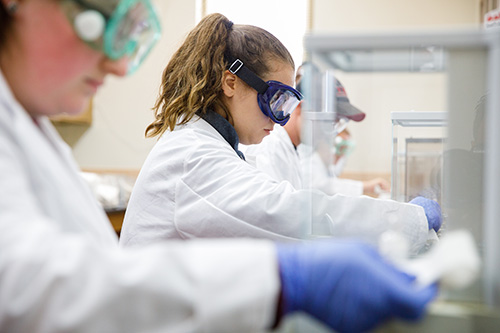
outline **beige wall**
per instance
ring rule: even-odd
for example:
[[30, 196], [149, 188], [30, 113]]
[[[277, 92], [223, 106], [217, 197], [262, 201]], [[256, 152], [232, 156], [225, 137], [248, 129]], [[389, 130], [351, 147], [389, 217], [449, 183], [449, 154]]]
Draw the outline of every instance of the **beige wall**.
[[[153, 118], [151, 109], [157, 96], [161, 73], [169, 58], [189, 31], [195, 26], [197, 0], [153, 0], [163, 20], [163, 38], [141, 68], [133, 75], [124, 79], [109, 78], [94, 100], [94, 118], [91, 126], [73, 146], [76, 159], [83, 169], [140, 169], [155, 140], [144, 138], [144, 130]], [[390, 148], [386, 145], [390, 137], [389, 111], [410, 109], [435, 110], [446, 106], [437, 87], [443, 86], [442, 78], [427, 76], [413, 80], [404, 86], [394, 79], [400, 74], [388, 74], [374, 77], [352, 76], [344, 78], [344, 84], [353, 103], [367, 112], [368, 116], [362, 123], [350, 126], [357, 142], [357, 147], [347, 166], [349, 171], [390, 172]], [[414, 28], [424, 26], [460, 25], [479, 22], [479, 0], [361, 0], [351, 1], [329, 0], [311, 0], [313, 5], [312, 26], [315, 31], [333, 31]], [[383, 83], [386, 87], [382, 94], [373, 95], [373, 88]], [[372, 147], [382, 147], [376, 150]]]
[[[447, 79], [444, 74], [364, 73], [351, 74], [337, 73], [352, 103], [364, 111], [367, 115], [364, 121], [358, 123], [350, 122], [349, 128], [356, 143], [356, 148], [348, 160], [345, 169], [346, 173], [355, 174], [370, 173], [390, 175], [391, 170], [391, 127], [390, 111], [441, 111], [447, 109], [446, 90]], [[313, 32], [358, 32], [378, 30], [383, 31], [392, 31], [428, 29], [437, 29], [452, 26], [479, 25], [480, 0], [363, 0], [351, 1], [329, 0], [313, 0], [313, 15], [312, 26]]]
[[479, 0], [355, 0], [351, 1], [331, 0], [311, 0], [313, 4], [313, 30], [318, 31], [334, 31], [378, 29], [407, 28], [453, 25], [461, 25], [479, 22], [480, 9]]

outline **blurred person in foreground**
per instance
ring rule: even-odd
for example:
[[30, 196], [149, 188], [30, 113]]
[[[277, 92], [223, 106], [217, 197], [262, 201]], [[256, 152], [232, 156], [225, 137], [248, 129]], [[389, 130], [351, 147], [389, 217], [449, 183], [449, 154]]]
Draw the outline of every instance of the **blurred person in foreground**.
[[80, 113], [108, 74], [122, 76], [134, 71], [152, 47], [160, 31], [158, 20], [149, 1], [112, 1], [2, 0], [0, 9], [0, 331], [5, 332], [249, 332], [262, 331], [277, 325], [283, 316], [298, 311], [306, 312], [339, 331], [361, 331], [369, 329], [390, 318], [416, 319], [424, 314], [426, 306], [436, 294], [436, 285], [417, 290], [412, 283], [413, 277], [397, 270], [385, 262], [371, 247], [355, 242], [334, 242], [285, 246], [266, 241], [253, 240], [172, 242], [131, 250], [118, 248], [116, 235], [104, 213], [81, 178], [70, 151], [51, 125], [47, 116]]

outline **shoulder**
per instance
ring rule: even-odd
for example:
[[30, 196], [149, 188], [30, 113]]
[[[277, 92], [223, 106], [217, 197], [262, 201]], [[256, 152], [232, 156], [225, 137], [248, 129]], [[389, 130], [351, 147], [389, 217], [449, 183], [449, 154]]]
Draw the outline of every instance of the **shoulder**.
[[153, 148], [147, 160], [154, 160], [155, 164], [160, 163], [170, 164], [177, 163], [182, 163], [186, 164], [196, 162], [202, 160], [206, 161], [213, 158], [214, 161], [227, 161], [227, 159], [240, 159], [233, 149], [217, 131], [212, 126], [202, 119], [195, 119], [184, 125], [176, 127], [174, 131], [165, 132]]
[[204, 119], [196, 118], [184, 125], [177, 126], [174, 130], [164, 133], [157, 143], [157, 146], [163, 146], [168, 147], [171, 149], [180, 148], [185, 150], [185, 152], [200, 149], [201, 147], [220, 146], [230, 148], [222, 136], [209, 124]]

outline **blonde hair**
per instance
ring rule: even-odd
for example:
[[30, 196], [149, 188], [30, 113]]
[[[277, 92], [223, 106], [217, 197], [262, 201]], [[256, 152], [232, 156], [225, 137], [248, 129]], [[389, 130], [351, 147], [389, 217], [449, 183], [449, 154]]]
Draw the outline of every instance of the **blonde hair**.
[[240, 59], [248, 68], [261, 77], [271, 71], [270, 62], [274, 60], [289, 63], [294, 69], [294, 62], [289, 52], [277, 38], [265, 30], [251, 25], [234, 25], [224, 16], [220, 14], [212, 14], [205, 17], [188, 35], [185, 41], [172, 57], [163, 73], [159, 96], [153, 108], [155, 112], [155, 120], [146, 128], [146, 137], [158, 136], [169, 130], [173, 130], [176, 125], [181, 125], [189, 122], [197, 111], [204, 113], [210, 109], [217, 109], [222, 111], [226, 119], [231, 121], [231, 115], [227, 107], [222, 100], [222, 78], [224, 73], [228, 68], [232, 59]]

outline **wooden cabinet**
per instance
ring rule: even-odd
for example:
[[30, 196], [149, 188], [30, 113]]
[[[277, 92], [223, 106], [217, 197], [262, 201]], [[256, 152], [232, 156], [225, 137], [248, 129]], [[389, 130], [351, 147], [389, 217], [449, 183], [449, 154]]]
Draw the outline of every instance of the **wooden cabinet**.
[[114, 229], [118, 236], [120, 236], [120, 234], [124, 218], [125, 212], [125, 210], [117, 210], [115, 211], [108, 211], [106, 212], [109, 220]]

